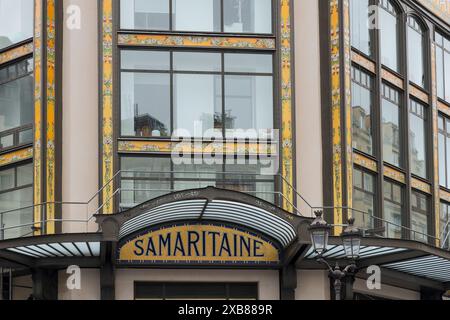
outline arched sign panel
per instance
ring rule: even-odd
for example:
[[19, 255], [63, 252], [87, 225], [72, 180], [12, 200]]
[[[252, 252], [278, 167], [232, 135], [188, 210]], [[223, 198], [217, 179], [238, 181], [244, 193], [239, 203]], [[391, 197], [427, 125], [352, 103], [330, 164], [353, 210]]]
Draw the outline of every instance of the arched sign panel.
[[150, 230], [145, 230], [123, 240], [119, 244], [117, 254], [119, 264], [127, 265], [178, 264], [195, 265], [210, 264], [235, 266], [240, 265], [278, 265], [280, 258], [280, 250], [276, 244], [260, 235], [233, 227], [209, 223], [190, 223], [165, 226]]

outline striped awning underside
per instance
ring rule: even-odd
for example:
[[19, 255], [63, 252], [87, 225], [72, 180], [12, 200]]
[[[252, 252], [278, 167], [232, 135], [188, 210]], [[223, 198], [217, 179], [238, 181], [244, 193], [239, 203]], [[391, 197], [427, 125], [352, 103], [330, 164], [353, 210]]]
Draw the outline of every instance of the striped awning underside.
[[[405, 251], [408, 249], [402, 248], [385, 247], [373, 246], [361, 246], [360, 253], [360, 259], [370, 258], [373, 257], [391, 254]], [[346, 258], [346, 257], [343, 245], [329, 245], [326, 252], [322, 256], [323, 258], [332, 259], [342, 259]], [[305, 256], [305, 258], [314, 259], [318, 256], [311, 247]]]
[[202, 198], [197, 200], [188, 200], [165, 204], [155, 208], [124, 223], [120, 231], [120, 238], [123, 238], [139, 230], [163, 223], [191, 220], [209, 220], [246, 226], [267, 235], [278, 241], [285, 247], [289, 245], [296, 237], [296, 232], [293, 226], [281, 218], [263, 209], [253, 206], [237, 202], [220, 200], [214, 200], [208, 203]]
[[100, 242], [62, 242], [60, 243], [53, 243], [33, 245], [29, 245], [20, 247], [12, 248], [7, 248], [7, 250], [16, 253], [34, 258], [50, 258], [73, 257], [100, 257]]
[[382, 267], [402, 272], [416, 276], [427, 278], [432, 280], [436, 280], [444, 282], [450, 282], [450, 261], [433, 255], [426, 256], [399, 262], [382, 265]]

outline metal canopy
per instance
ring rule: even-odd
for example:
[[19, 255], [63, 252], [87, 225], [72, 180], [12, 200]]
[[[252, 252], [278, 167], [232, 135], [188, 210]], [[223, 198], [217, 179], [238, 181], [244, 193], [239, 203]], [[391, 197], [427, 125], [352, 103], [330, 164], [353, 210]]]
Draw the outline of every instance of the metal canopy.
[[403, 272], [409, 274], [433, 280], [437, 280], [443, 282], [450, 282], [450, 261], [433, 255], [429, 255], [427, 256], [394, 263], [387, 264], [381, 265], [383, 267], [397, 271]]
[[140, 215], [124, 223], [120, 229], [119, 235], [121, 239], [137, 231], [163, 223], [170, 222], [193, 220], [201, 220], [226, 222], [241, 225], [261, 232], [273, 238], [286, 247], [296, 238], [297, 234], [293, 226], [279, 217], [259, 208], [241, 203], [227, 200], [214, 200], [210, 202], [200, 199], [194, 200], [180, 201], [162, 205]]
[[89, 233], [85, 234], [67, 234], [43, 236], [37, 236], [0, 241], [0, 259], [4, 259], [10, 262], [28, 266], [38, 264], [45, 260], [51, 260], [55, 262], [65, 260], [76, 259], [82, 261], [83, 258], [99, 258], [101, 249], [102, 237], [102, 233]]
[[[408, 249], [402, 248], [385, 247], [373, 246], [361, 246], [360, 253], [360, 259], [370, 258], [382, 255], [387, 255], [395, 253], [402, 252], [406, 251]], [[343, 245], [332, 245], [327, 247], [327, 251], [322, 255], [324, 258], [331, 259], [337, 259], [337, 260], [346, 258]], [[311, 247], [305, 256], [305, 258], [310, 259], [314, 259], [318, 256]]]
[[[270, 237], [278, 242], [286, 249], [298, 236], [297, 230], [299, 225], [309, 219], [292, 214], [270, 203], [247, 194], [233, 191], [209, 187], [207, 188], [181, 191], [157, 198], [124, 212], [112, 215], [96, 215], [97, 221], [108, 238], [118, 241], [138, 231], [165, 223], [187, 221], [206, 221], [226, 223], [244, 227]], [[114, 231], [117, 226], [118, 231]]]

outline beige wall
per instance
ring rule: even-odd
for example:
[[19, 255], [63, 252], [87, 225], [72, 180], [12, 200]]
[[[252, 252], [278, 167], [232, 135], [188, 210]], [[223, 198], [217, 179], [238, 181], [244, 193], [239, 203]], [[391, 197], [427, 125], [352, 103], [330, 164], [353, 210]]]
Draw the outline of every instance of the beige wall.
[[[295, 53], [295, 66], [296, 80], [295, 84], [296, 106], [296, 144], [298, 191], [313, 206], [323, 206], [322, 171], [322, 144], [321, 121], [320, 67], [319, 34], [319, 13], [317, 0], [295, 1], [294, 7]], [[304, 215], [309, 215], [312, 211], [299, 199], [298, 205]]]
[[381, 286], [381, 290], [369, 290], [367, 287], [366, 280], [360, 279], [356, 279], [354, 285], [354, 291], [360, 293], [383, 298], [398, 300], [420, 300], [420, 292], [410, 290], [383, 284]]
[[100, 300], [100, 271], [97, 269], [81, 269], [81, 286], [80, 290], [69, 290], [67, 287], [67, 281], [69, 276], [65, 270], [60, 271], [58, 277], [58, 300]]
[[130, 300], [134, 299], [134, 281], [156, 281], [205, 282], [217, 281], [218, 282], [255, 282], [259, 283], [259, 296], [260, 300], [279, 300], [279, 276], [278, 271], [239, 270], [214, 270], [198, 269], [186, 270], [150, 269], [146, 270], [142, 269], [120, 269], [116, 271], [116, 300]]
[[[63, 202], [85, 202], [95, 194], [98, 188], [98, 69], [97, 14], [97, 1], [75, 0], [64, 0], [64, 6], [65, 18], [63, 40], [63, 135], [62, 194]], [[67, 8], [71, 5], [77, 5], [81, 10], [81, 30], [69, 30], [66, 23], [68, 17]], [[63, 207], [63, 219], [86, 219], [88, 211], [85, 206], [68, 206]], [[65, 232], [84, 232], [85, 224], [68, 223], [63, 226]], [[92, 213], [99, 203], [92, 203], [89, 209]]]
[[296, 300], [330, 300], [330, 283], [327, 271], [303, 270], [297, 270], [297, 279]]

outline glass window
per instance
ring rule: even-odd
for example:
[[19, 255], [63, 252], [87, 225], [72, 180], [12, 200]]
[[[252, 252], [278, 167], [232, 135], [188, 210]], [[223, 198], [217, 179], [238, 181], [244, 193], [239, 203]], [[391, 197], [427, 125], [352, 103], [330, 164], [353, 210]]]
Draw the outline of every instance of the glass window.
[[32, 128], [33, 116], [34, 100], [33, 66], [33, 59], [27, 59], [0, 69], [1, 78], [0, 83], [0, 150], [14, 146], [18, 144], [31, 143], [31, 139], [19, 139], [19, 135], [25, 129], [29, 130]]
[[438, 121], [438, 143], [439, 165], [439, 181], [441, 186], [448, 188], [450, 188], [450, 119], [439, 114]]
[[399, 239], [402, 238], [402, 227], [403, 198], [403, 194], [402, 187], [399, 185], [388, 181], [384, 181], [384, 218], [388, 223], [384, 226], [386, 230], [386, 238], [395, 238]]
[[273, 54], [241, 54], [213, 52], [162, 51], [140, 51], [124, 50], [121, 55], [122, 59], [121, 84], [121, 136], [154, 137], [168, 138], [173, 134], [178, 136], [203, 137], [221, 137], [226, 133], [228, 137], [240, 138], [244, 129], [271, 130], [274, 124], [274, 113]]
[[438, 33], [435, 34], [436, 52], [436, 67], [437, 85], [438, 97], [450, 103], [450, 40]]
[[372, 77], [367, 73], [355, 67], [352, 67], [352, 108], [353, 116], [352, 120], [353, 124], [353, 147], [358, 150], [368, 154], [373, 154], [372, 118], [373, 95], [372, 92]]
[[412, 200], [411, 223], [411, 228], [412, 230], [411, 235], [411, 239], [414, 240], [424, 242], [428, 242], [428, 238], [427, 236], [429, 233], [428, 229], [429, 211], [429, 201], [428, 196], [418, 192], [412, 191]]
[[272, 33], [272, 0], [223, 0], [224, 12], [224, 31], [232, 33]]
[[243, 129], [269, 130], [273, 128], [273, 80], [272, 76], [255, 76], [233, 75], [227, 75], [225, 78], [225, 120], [227, 137], [232, 137], [241, 138], [239, 131]]
[[170, 17], [169, 0], [154, 0], [150, 1], [146, 0], [120, 0], [120, 21], [122, 29], [160, 30], [170, 30]]
[[353, 183], [354, 188], [353, 195], [353, 209], [355, 209], [353, 215], [355, 218], [355, 225], [359, 227], [368, 229], [373, 228], [374, 222], [373, 218], [375, 210], [374, 206], [375, 196], [375, 179], [374, 175], [368, 173], [358, 168], [354, 168]]
[[445, 202], [441, 202], [440, 215], [440, 231], [439, 236], [441, 240], [441, 245], [445, 248], [449, 248], [450, 244], [450, 204]]
[[135, 299], [138, 300], [218, 300], [258, 300], [258, 284], [254, 283], [173, 283], [155, 283], [137, 282], [135, 285]]
[[411, 172], [416, 175], [423, 178], [427, 178], [427, 116], [427, 111], [425, 106], [420, 103], [410, 99], [410, 132], [409, 137], [410, 141], [411, 163]]
[[247, 193], [270, 202], [274, 203], [275, 199], [274, 192], [274, 175], [264, 175], [265, 166], [247, 159], [241, 163], [223, 158], [218, 164], [196, 163], [194, 158], [185, 159], [180, 163], [168, 157], [121, 157], [121, 164], [121, 205], [122, 209], [133, 207], [144, 202], [175, 191], [203, 188], [210, 186]]
[[425, 33], [421, 24], [413, 17], [408, 17], [408, 64], [409, 80], [422, 87], [425, 87], [425, 82], [426, 78], [425, 71]]
[[198, 0], [194, 1], [190, 0], [172, 0], [173, 20], [173, 30], [184, 31], [196, 31], [219, 32], [221, 28], [220, 15], [220, 0]]
[[176, 130], [181, 130], [178, 135], [183, 136], [184, 132], [189, 133], [191, 137], [211, 136], [214, 129], [221, 129], [219, 119], [222, 113], [222, 81], [221, 76], [217, 75], [189, 74], [174, 74], [174, 125]]
[[272, 34], [272, 0], [159, 0], [121, 0], [120, 5], [121, 25], [121, 29], [153, 30], [159, 31], [170, 30], [176, 31], [209, 32], [246, 33], [268, 34]]
[[370, 0], [351, 0], [350, 3], [351, 33], [351, 42], [352, 46], [366, 55], [371, 56], [373, 43], [372, 38], [372, 33], [369, 27], [369, 13]]
[[0, 171], [0, 214], [0, 226], [4, 226], [5, 230], [0, 232], [0, 239], [8, 239], [32, 235], [33, 210], [29, 207], [33, 205], [33, 194], [32, 190], [33, 174], [33, 164], [18, 165], [16, 167]]
[[399, 44], [399, 21], [396, 9], [393, 5], [389, 0], [380, 0], [380, 5], [381, 9], [379, 13], [380, 25], [380, 36], [381, 56], [381, 60], [382, 64], [391, 69], [398, 72], [399, 70], [399, 60], [398, 56]]
[[0, 0], [0, 50], [33, 37], [34, 21], [34, 0]]
[[136, 73], [122, 72], [121, 79], [121, 131], [123, 136], [152, 137], [169, 137], [171, 132], [170, 121], [170, 74], [148, 73]]
[[400, 167], [402, 160], [401, 135], [402, 130], [401, 127], [401, 117], [399, 96], [399, 92], [395, 89], [383, 83], [382, 88], [382, 133], [383, 153], [384, 161], [396, 166]]

